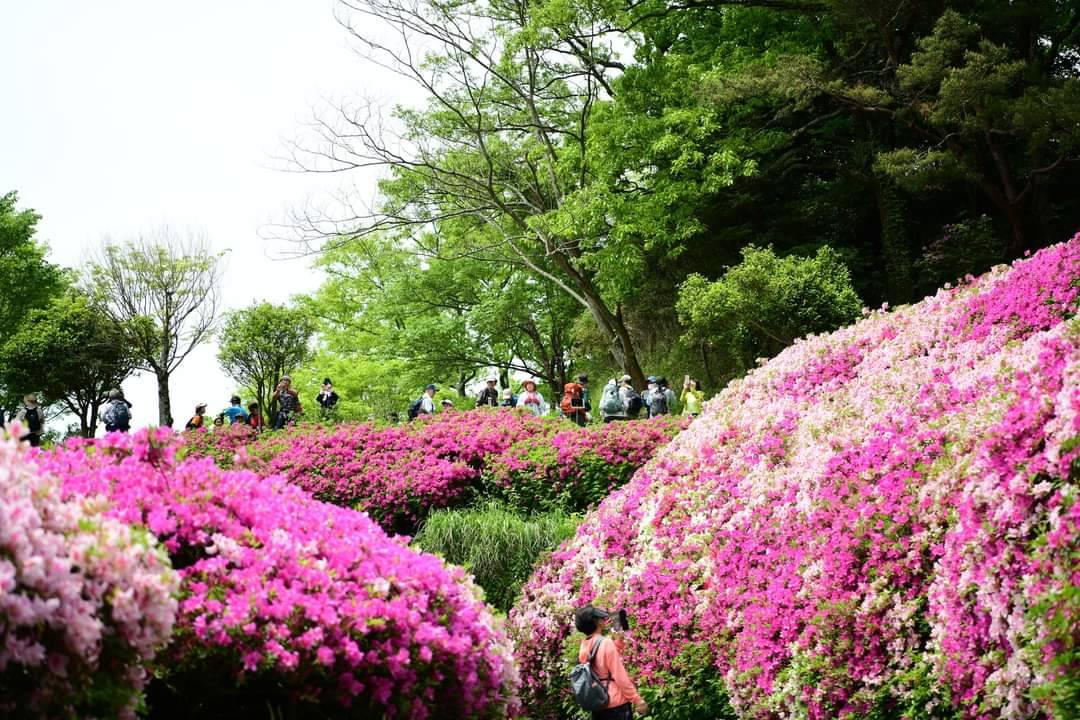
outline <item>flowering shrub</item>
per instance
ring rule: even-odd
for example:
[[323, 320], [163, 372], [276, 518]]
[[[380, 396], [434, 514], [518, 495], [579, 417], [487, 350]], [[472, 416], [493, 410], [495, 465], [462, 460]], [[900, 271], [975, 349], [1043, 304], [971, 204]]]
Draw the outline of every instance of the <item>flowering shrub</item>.
[[302, 426], [285, 433], [265, 434], [256, 438], [241, 426], [222, 433], [185, 433], [185, 454], [212, 456], [219, 465], [230, 467], [234, 457], [242, 457], [247, 467], [265, 475], [279, 473], [320, 500], [365, 511], [389, 532], [413, 534], [428, 511], [469, 505], [477, 492], [502, 498], [523, 511], [560, 508], [573, 512], [582, 510], [600, 501], [612, 488], [625, 483], [629, 476], [680, 429], [680, 419], [664, 418], [581, 428], [562, 420], [506, 410], [477, 410], [446, 414], [400, 426], [345, 424], [329, 428], [319, 425]]
[[267, 703], [353, 717], [501, 717], [515, 710], [516, 677], [507, 641], [462, 570], [445, 566], [438, 558], [413, 552], [400, 540], [390, 539], [362, 513], [323, 503], [278, 476], [262, 477], [246, 469], [221, 470], [208, 458], [177, 459], [172, 436], [166, 431], [157, 434], [111, 435], [97, 442], [75, 441], [40, 458], [43, 467], [63, 479], [68, 493], [109, 497], [112, 515], [126, 522], [144, 524], [163, 542], [183, 580], [176, 633], [158, 668], [191, 716], [224, 709], [263, 714]]
[[146, 679], [144, 666], [170, 636], [177, 611], [176, 593], [179, 581], [161, 550], [147, 532], [102, 515], [106, 503], [94, 496], [64, 500], [56, 477], [41, 473], [14, 440], [0, 436], [0, 713], [5, 717], [133, 717]]
[[[1070, 241], [894, 312], [873, 312], [853, 327], [800, 341], [708, 402], [702, 416], [605, 501], [530, 580], [510, 617], [527, 705], [536, 717], [557, 716], [564, 698], [565, 653], [577, 644], [570, 620], [573, 607], [588, 602], [627, 608], [635, 625], [626, 650], [627, 663], [638, 670], [658, 718], [693, 691], [722, 697], [739, 717], [928, 717], [1003, 718], [1066, 717], [1076, 709], [1080, 668], [1080, 500], [1080, 321], [1076, 317], [1080, 287], [1080, 234]], [[685, 677], [688, 658], [712, 672]]]

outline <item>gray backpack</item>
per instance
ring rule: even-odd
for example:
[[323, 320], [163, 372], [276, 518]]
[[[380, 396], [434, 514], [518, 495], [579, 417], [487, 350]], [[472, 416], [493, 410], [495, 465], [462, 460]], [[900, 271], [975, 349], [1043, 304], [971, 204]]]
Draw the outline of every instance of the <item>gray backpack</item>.
[[595, 642], [588, 656], [588, 660], [575, 666], [570, 674], [571, 689], [574, 697], [579, 706], [588, 711], [598, 710], [606, 707], [609, 701], [609, 692], [603, 683], [610, 682], [611, 678], [603, 679], [599, 678], [591, 667], [598, 649], [605, 639], [602, 635]]

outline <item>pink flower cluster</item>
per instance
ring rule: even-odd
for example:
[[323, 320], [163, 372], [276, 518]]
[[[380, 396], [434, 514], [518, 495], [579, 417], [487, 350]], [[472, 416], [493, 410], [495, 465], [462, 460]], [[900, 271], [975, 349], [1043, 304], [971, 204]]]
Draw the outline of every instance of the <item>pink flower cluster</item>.
[[[429, 510], [465, 505], [482, 480], [497, 491], [519, 482], [536, 483], [535, 492], [554, 493], [579, 489], [584, 484], [602, 484], [591, 501], [596, 503], [610, 487], [622, 483], [677, 432], [681, 421], [671, 418], [580, 428], [565, 421], [501, 409], [450, 413], [400, 426], [345, 424], [330, 428], [319, 425], [300, 426], [286, 433], [267, 434], [256, 439], [241, 428], [222, 433], [188, 433], [185, 451], [189, 456], [207, 455], [226, 467], [236, 461], [263, 475], [279, 474], [324, 501], [365, 511], [389, 532], [412, 534]], [[589, 492], [580, 491], [581, 508], [588, 505]]]
[[116, 519], [147, 526], [165, 545], [182, 579], [178, 628], [158, 667], [176, 685], [194, 685], [209, 693], [221, 685], [233, 693], [245, 687], [274, 688], [280, 701], [358, 717], [501, 717], [515, 711], [517, 679], [508, 641], [462, 570], [445, 566], [439, 558], [414, 552], [401, 540], [388, 538], [365, 514], [320, 502], [279, 476], [263, 477], [248, 470], [222, 470], [209, 458], [176, 459], [176, 444], [171, 433], [114, 435], [92, 443], [76, 442], [39, 457], [41, 468], [63, 479], [66, 491], [77, 496], [105, 496]]
[[146, 679], [145, 666], [170, 636], [176, 615], [178, 580], [165, 555], [148, 533], [103, 515], [108, 505], [98, 496], [64, 499], [59, 482], [53, 474], [40, 472], [14, 440], [0, 436], [0, 689], [0, 714], [24, 713], [28, 717], [133, 717]]
[[1080, 471], [1080, 240], [1069, 241], [893, 312], [875, 311], [851, 328], [800, 341], [708, 402], [704, 414], [586, 519], [574, 540], [556, 552], [528, 583], [510, 619], [527, 704], [538, 718], [558, 715], [567, 649], [573, 643], [571, 609], [587, 602], [627, 608], [635, 623], [625, 657], [644, 682], [677, 682], [680, 660], [706, 646], [734, 711], [743, 718], [807, 717], [813, 720], [878, 713], [900, 717], [1033, 718], [1064, 712], [1040, 700], [1046, 688], [1079, 669], [1067, 653], [1080, 646]]

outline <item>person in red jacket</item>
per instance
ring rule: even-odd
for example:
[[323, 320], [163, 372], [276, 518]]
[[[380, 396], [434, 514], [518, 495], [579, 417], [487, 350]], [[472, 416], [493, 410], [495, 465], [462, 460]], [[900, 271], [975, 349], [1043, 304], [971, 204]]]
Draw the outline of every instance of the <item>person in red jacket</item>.
[[610, 639], [602, 634], [609, 624], [611, 613], [605, 610], [587, 605], [575, 611], [575, 627], [586, 636], [579, 649], [579, 663], [587, 662], [595, 642], [600, 644], [593, 661], [593, 670], [600, 679], [605, 681], [609, 696], [607, 707], [592, 712], [592, 720], [632, 720], [635, 710], [641, 715], [647, 714], [649, 708], [638, 693], [623, 664], [622, 657], [622, 638]]

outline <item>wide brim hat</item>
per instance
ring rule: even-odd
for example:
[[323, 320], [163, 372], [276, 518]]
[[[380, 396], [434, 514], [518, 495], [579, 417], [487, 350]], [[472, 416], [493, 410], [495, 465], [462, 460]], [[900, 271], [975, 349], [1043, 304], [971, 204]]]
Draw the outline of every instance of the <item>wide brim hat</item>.
[[587, 627], [589, 627], [594, 620], [607, 618], [611, 616], [610, 611], [595, 607], [590, 604], [575, 610], [575, 625], [578, 630], [584, 632]]
[[536, 381], [532, 379], [527, 379], [522, 382], [522, 387], [525, 388], [530, 385], [535, 389], [537, 385]]
[[619, 380], [620, 383], [628, 383], [632, 381], [632, 380], [631, 376], [624, 374]]

